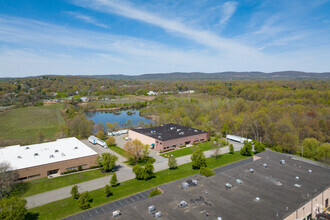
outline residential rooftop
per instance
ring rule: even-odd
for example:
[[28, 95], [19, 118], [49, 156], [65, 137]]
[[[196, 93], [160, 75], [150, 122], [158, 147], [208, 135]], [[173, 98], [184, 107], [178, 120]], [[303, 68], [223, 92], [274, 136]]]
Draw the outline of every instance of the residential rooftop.
[[89, 156], [96, 155], [97, 153], [86, 145], [74, 137], [60, 139], [50, 142], [37, 144], [22, 146], [18, 145], [5, 147], [0, 149], [0, 163], [4, 162], [8, 162], [13, 170], [16, 170], [31, 167], [47, 164], [68, 160]]
[[[154, 219], [153, 214], [148, 213], [148, 207], [154, 205], [157, 211], [161, 211], [162, 215], [161, 219], [216, 219], [220, 216], [223, 220], [232, 219], [272, 219], [276, 220], [285, 218], [322, 192], [330, 187], [330, 169], [327, 167], [301, 161], [292, 156], [271, 151], [267, 151], [257, 155], [259, 159], [254, 161], [243, 163], [237, 162], [238, 166], [233, 164], [215, 169], [216, 175], [207, 178], [198, 174], [184, 179], [160, 186], [164, 193], [151, 198], [130, 204], [120, 209], [122, 216], [117, 219]], [[192, 178], [198, 181], [197, 186], [191, 185], [185, 189], [182, 188], [182, 182], [186, 181], [191, 182]], [[93, 219], [107, 219], [110, 213], [106, 213]], [[187, 202], [188, 206], [183, 208], [179, 206], [181, 201]], [[286, 160], [284, 165], [279, 162], [282, 160]], [[253, 173], [249, 172], [250, 169], [254, 169]]]
[[145, 135], [156, 139], [161, 141], [165, 141], [175, 139], [206, 133], [208, 132], [197, 129], [179, 125], [170, 123], [169, 124], [165, 124], [160, 126], [148, 128], [144, 128], [130, 129], [134, 131]]

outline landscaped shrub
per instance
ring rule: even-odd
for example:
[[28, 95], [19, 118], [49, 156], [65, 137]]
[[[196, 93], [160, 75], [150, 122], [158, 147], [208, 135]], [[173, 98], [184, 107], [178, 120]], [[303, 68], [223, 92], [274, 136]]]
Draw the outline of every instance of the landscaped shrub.
[[62, 173], [62, 174], [66, 174], [78, 172], [78, 170], [74, 169], [70, 170], [69, 170]]
[[110, 185], [106, 185], [104, 189], [105, 191], [105, 196], [108, 197], [112, 195], [111, 189]]
[[90, 166], [89, 169], [99, 168], [101, 166], [97, 165], [93, 165], [95, 166]]
[[214, 175], [215, 173], [213, 170], [207, 167], [203, 167], [201, 168], [200, 169], [200, 174], [205, 176], [208, 177]]
[[92, 200], [89, 195], [89, 192], [87, 191], [82, 193], [81, 193], [77, 201], [78, 205], [79, 208], [84, 210], [90, 208], [90, 204]]
[[82, 171], [82, 166], [78, 166], [78, 171]]
[[118, 182], [116, 173], [113, 173], [113, 174], [110, 181], [110, 185], [113, 187], [118, 185]]
[[158, 195], [162, 193], [158, 188], [156, 188], [150, 192], [148, 198]]
[[229, 152], [230, 154], [234, 154], [234, 148], [233, 144], [230, 144], [229, 147]]
[[76, 185], [74, 186], [73, 186], [71, 190], [71, 194], [73, 199], [78, 199], [79, 197], [78, 186]]

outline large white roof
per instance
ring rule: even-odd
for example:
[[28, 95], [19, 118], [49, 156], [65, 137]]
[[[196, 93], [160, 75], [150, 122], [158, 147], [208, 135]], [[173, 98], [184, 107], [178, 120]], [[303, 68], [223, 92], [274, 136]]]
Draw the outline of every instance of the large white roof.
[[57, 162], [79, 158], [93, 155], [97, 155], [97, 153], [86, 145], [73, 136], [69, 138], [59, 139], [57, 141], [38, 144], [23, 146], [18, 145], [0, 148], [0, 163], [5, 162], [9, 163], [13, 170], [20, 169], [42, 165]]

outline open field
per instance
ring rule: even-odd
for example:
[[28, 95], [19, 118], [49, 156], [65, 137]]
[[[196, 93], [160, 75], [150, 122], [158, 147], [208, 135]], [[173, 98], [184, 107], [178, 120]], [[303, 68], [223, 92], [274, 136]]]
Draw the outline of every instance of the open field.
[[172, 151], [165, 153], [164, 153], [160, 155], [167, 158], [169, 158], [164, 155], [172, 155], [176, 157], [180, 157], [192, 154], [194, 148], [197, 149], [199, 148], [200, 149], [203, 151], [205, 151], [213, 149], [213, 146], [209, 143], [211, 142], [203, 142], [205, 143], [201, 143], [192, 147], [187, 147], [173, 151]]
[[57, 177], [52, 179], [48, 179], [47, 177], [34, 180], [17, 184], [16, 187], [14, 194], [17, 194], [24, 197], [30, 196], [48, 191], [79, 183], [94, 179], [103, 177], [107, 175], [110, 175], [110, 173], [102, 173], [100, 169], [96, 169], [94, 170], [86, 171], [72, 174], [60, 177]]
[[[91, 197], [93, 201], [91, 205], [93, 207], [134, 194], [160, 185], [169, 182], [198, 173], [198, 170], [193, 170], [191, 167], [191, 162], [183, 165], [178, 166], [178, 168], [174, 170], [169, 170], [169, 169], [158, 172], [155, 173], [156, 177], [148, 181], [132, 179], [121, 183], [119, 186], [111, 188], [113, 195], [107, 198], [104, 194], [104, 189], [100, 189], [89, 192]], [[29, 210], [30, 219], [36, 219], [33, 217], [38, 216], [39, 220], [46, 219], [57, 219], [65, 217], [81, 211], [77, 206], [77, 202], [71, 198], [61, 200], [38, 207]], [[247, 157], [240, 155], [239, 152], [235, 152], [235, 154], [228, 154], [220, 155], [218, 159], [212, 158], [207, 158], [208, 167], [213, 168], [225, 165], [234, 162], [247, 158]]]
[[5, 146], [19, 144], [23, 144], [34, 143], [38, 142], [38, 135], [41, 131], [46, 140], [54, 140], [57, 131], [60, 125], [64, 124], [64, 120], [60, 112], [64, 106], [63, 104], [51, 104], [43, 106], [13, 109], [0, 113], [0, 146]]

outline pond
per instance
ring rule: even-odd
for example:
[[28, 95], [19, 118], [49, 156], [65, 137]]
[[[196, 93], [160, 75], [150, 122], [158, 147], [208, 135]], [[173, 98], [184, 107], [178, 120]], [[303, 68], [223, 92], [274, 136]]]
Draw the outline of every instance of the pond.
[[[146, 124], [153, 123], [155, 122], [152, 120], [139, 115], [139, 110], [134, 110], [130, 109], [132, 110], [124, 110], [113, 112], [86, 112], [85, 114], [88, 119], [93, 121], [96, 124], [100, 122], [102, 122], [105, 126], [107, 122], [113, 123], [117, 121], [120, 127], [125, 128], [127, 127], [127, 122], [131, 123], [131, 125], [135, 127], [138, 126], [143, 126], [142, 122]], [[132, 119], [130, 120], [128, 122], [128, 119]]]

